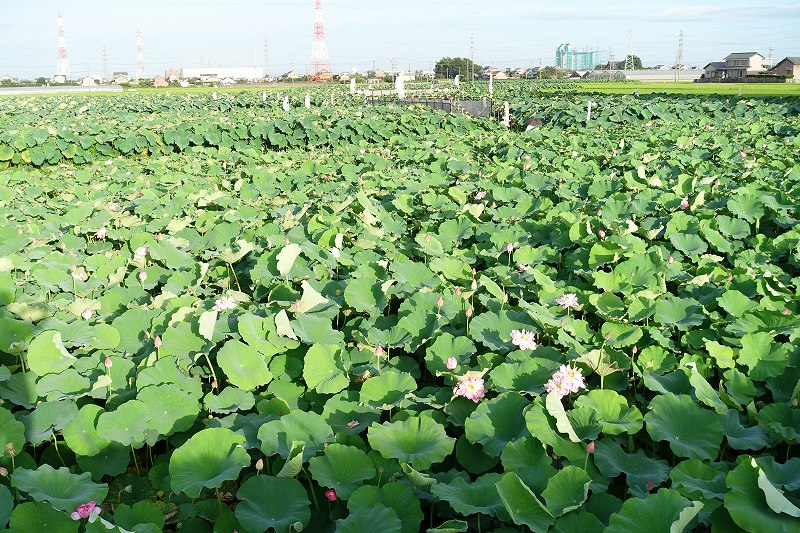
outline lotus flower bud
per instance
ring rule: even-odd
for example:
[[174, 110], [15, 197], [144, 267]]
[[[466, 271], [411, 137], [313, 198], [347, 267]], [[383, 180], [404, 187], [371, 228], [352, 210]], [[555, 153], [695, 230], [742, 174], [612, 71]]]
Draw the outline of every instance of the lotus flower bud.
[[328, 489], [324, 494], [327, 499], [332, 502], [337, 500], [337, 495], [335, 490], [333, 489]]
[[477, 283], [475, 279], [473, 279], [471, 283], [471, 290], [475, 291], [477, 288]]
[[590, 441], [587, 445], [587, 451], [589, 454], [593, 454], [595, 450], [595, 443], [594, 441]]
[[217, 381], [215, 378], [211, 383], [211, 388], [213, 389], [217, 389], [218, 385]]
[[159, 349], [162, 344], [162, 340], [160, 336], [161, 335], [156, 335], [154, 339], [154, 346]]
[[473, 314], [473, 309], [470, 305], [466, 310], [465, 314], [466, 314], [467, 317], [471, 317]]
[[376, 357], [382, 357], [384, 352], [384, 351], [381, 344], [378, 344], [374, 350]]
[[673, 264], [674, 263], [674, 259], [673, 256], [669, 256], [668, 258], [668, 262], [669, 264]]
[[110, 357], [108, 356], [106, 356], [104, 362], [105, 367], [107, 368], [111, 368], [113, 364], [113, 363]]
[[632, 353], [634, 354], [638, 353], [638, 348], [635, 344], [632, 348]]
[[607, 342], [608, 341], [611, 339], [611, 332], [607, 332], [604, 336], [604, 338]]
[[787, 308], [785, 308], [780, 312], [784, 315], [789, 315], [790, 313], [789, 309]]
[[598, 209], [597, 214], [597, 216], [602, 216], [603, 212], [602, 209]]
[[457, 360], [453, 357], [449, 357], [446, 361], [446, 368], [450, 370], [452, 370], [456, 368], [458, 364]]
[[8, 472], [6, 468], [4, 467], [0, 467], [0, 476], [5, 477], [9, 476], [8, 475]]
[[87, 308], [81, 314], [82, 318], [86, 320], [90, 320], [92, 318], [93, 312], [91, 309]]
[[442, 296], [439, 296], [436, 303], [438, 308], [440, 308], [443, 306], [444, 302], [444, 301]]
[[460, 297], [462, 292], [460, 287], [457, 287], [455, 290], [455, 295]]
[[606, 233], [604, 230], [600, 229], [597, 233], [600, 238], [605, 238], [606, 234]]
[[255, 469], [259, 472], [261, 472], [264, 468], [264, 463], [263, 458], [259, 458], [256, 462], [255, 465]]
[[143, 271], [140, 271], [138, 275], [138, 279], [143, 283], [147, 280], [148, 275], [146, 271], [142, 270]]
[[513, 243], [507, 243], [506, 246], [506, 252], [510, 254], [513, 252], [514, 248], [514, 247]]

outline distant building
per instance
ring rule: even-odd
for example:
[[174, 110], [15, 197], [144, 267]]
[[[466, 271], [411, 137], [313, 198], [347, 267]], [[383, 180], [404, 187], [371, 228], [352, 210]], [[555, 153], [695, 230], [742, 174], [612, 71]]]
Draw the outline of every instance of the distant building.
[[570, 43], [564, 43], [557, 48], [555, 65], [557, 69], [576, 70], [587, 70], [595, 68], [596, 65], [601, 64], [603, 52], [599, 50], [590, 50], [585, 47], [582, 51], [572, 47]]
[[82, 77], [80, 84], [80, 85], [85, 86], [96, 86], [97, 84], [97, 79], [91, 76], [87, 76], [83, 78]]
[[54, 83], [58, 84], [62, 84], [67, 82], [67, 79], [65, 75], [58, 74], [53, 76], [52, 81]]
[[495, 80], [505, 80], [510, 77], [504, 71], [495, 67], [486, 67], [477, 74], [478, 79], [488, 80], [492, 78]]
[[113, 80], [114, 84], [122, 85], [130, 83], [130, 79], [127, 72], [113, 72]]
[[161, 88], [168, 87], [169, 83], [165, 77], [161, 76], [157, 76], [153, 78], [153, 86], [156, 88]]
[[180, 79], [187, 79], [209, 77], [217, 78], [220, 80], [227, 78], [231, 78], [235, 80], [243, 80], [254, 81], [264, 79], [264, 70], [260, 67], [202, 67], [200, 68], [193, 68], [181, 69], [180, 74]]
[[717, 79], [725, 78], [726, 70], [726, 62], [711, 62], [704, 67], [704, 78]]
[[227, 77], [220, 81], [220, 85], [225, 86], [231, 86], [235, 84], [236, 82], [235, 80], [229, 77]]
[[792, 82], [800, 82], [800, 57], [786, 57], [771, 69], [770, 72], [777, 75], [792, 75]]
[[177, 70], [171, 67], [165, 70], [165, 72], [164, 77], [166, 80], [171, 82], [180, 80], [180, 71]]
[[746, 53], [734, 53], [730, 54], [724, 58], [726, 65], [725, 69], [726, 73], [725, 77], [732, 78], [746, 77], [749, 74], [756, 74], [765, 72], [766, 68], [764, 65], [764, 56], [756, 52], [748, 52]]
[[292, 81], [300, 79], [301, 77], [299, 74], [292, 70], [280, 76], [280, 78], [286, 79], [290, 81]]

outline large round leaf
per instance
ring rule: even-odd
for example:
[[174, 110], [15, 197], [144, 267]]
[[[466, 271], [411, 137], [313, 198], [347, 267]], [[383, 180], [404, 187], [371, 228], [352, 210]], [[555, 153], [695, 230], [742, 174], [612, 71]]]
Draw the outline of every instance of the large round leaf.
[[0, 458], [8, 454], [7, 446], [10, 442], [14, 450], [17, 453], [21, 451], [26, 442], [25, 433], [25, 425], [21, 422], [16, 420], [12, 413], [3, 407], [0, 407]]
[[401, 533], [402, 529], [402, 525], [401, 521], [393, 509], [377, 504], [370, 509], [364, 509], [360, 508], [351, 513], [346, 519], [341, 520], [337, 520], [336, 533], [371, 533], [379, 531], [382, 533]]
[[371, 479], [376, 473], [374, 465], [365, 452], [357, 448], [334, 443], [326, 447], [324, 455], [310, 458], [309, 463], [309, 470], [314, 480], [321, 486], [335, 489], [338, 496], [345, 501], [355, 489], [365, 480]]
[[350, 380], [342, 367], [341, 356], [341, 347], [334, 345], [315, 344], [309, 349], [304, 358], [303, 378], [309, 389], [314, 389], [321, 394], [334, 394], [339, 392], [349, 385]]
[[499, 456], [506, 445], [529, 434], [526, 425], [523, 412], [529, 401], [518, 393], [512, 392], [507, 392], [479, 405], [465, 422], [466, 437], [470, 442], [482, 444], [486, 453], [491, 456]]
[[57, 331], [45, 331], [32, 340], [28, 348], [27, 360], [30, 369], [35, 375], [42, 376], [52, 373], [58, 373], [68, 368], [74, 364], [77, 359], [66, 350], [63, 343], [61, 333]]
[[579, 397], [575, 402], [576, 407], [586, 406], [597, 413], [602, 433], [611, 435], [623, 433], [634, 434], [640, 430], [643, 424], [641, 412], [635, 407], [629, 407], [626, 399], [615, 391], [606, 389], [597, 389]]
[[701, 502], [692, 502], [680, 495], [677, 491], [670, 489], [660, 489], [656, 494], [649, 494], [644, 498], [631, 498], [625, 501], [619, 512], [611, 516], [609, 526], [605, 531], [609, 533], [629, 533], [633, 531], [683, 531], [688, 524], [704, 506]]
[[596, 442], [594, 456], [595, 464], [602, 474], [610, 478], [614, 478], [624, 472], [626, 477], [626, 482], [631, 491], [635, 494], [641, 496], [645, 494], [648, 483], [661, 484], [667, 477], [669, 470], [669, 463], [664, 460], [658, 460], [648, 457], [642, 449], [637, 450], [634, 454], [628, 454], [623, 451], [618, 443], [611, 438], [605, 438]]
[[411, 417], [403, 421], [397, 422], [387, 422], [383, 424], [371, 426], [368, 430], [368, 440], [373, 449], [377, 451], [385, 458], [394, 458], [406, 463], [410, 463], [416, 470], [425, 470], [435, 463], [443, 461], [453, 450], [455, 439], [447, 436], [444, 426], [427, 417]]
[[799, 512], [770, 482], [763, 471], [754, 460], [745, 459], [727, 475], [726, 483], [730, 490], [725, 496], [724, 504], [732, 519], [742, 528], [747, 531], [762, 531], [791, 532], [796, 531], [800, 522]]
[[6, 486], [2, 485], [0, 487], [0, 527], [4, 528], [8, 522], [15, 504], [14, 499], [9, 490]]
[[73, 521], [67, 513], [58, 511], [46, 503], [38, 502], [26, 502], [17, 506], [11, 514], [10, 527], [13, 531], [23, 533], [78, 533], [80, 522]]
[[655, 441], [667, 440], [673, 452], [681, 457], [713, 460], [718, 455], [723, 437], [723, 433], [721, 425], [716, 414], [701, 407], [697, 404], [687, 395], [675, 395], [671, 393], [667, 393], [655, 397], [650, 404], [650, 411], [645, 417], [647, 431]]
[[250, 464], [251, 460], [243, 445], [246, 438], [230, 430], [222, 428], [208, 428], [195, 434], [175, 451], [170, 459], [169, 468], [170, 482], [174, 492], [183, 492], [191, 498], [198, 498], [203, 488], [215, 488], [220, 486], [223, 481], [236, 479], [242, 468]]
[[401, 482], [391, 482], [379, 487], [372, 485], [364, 485], [357, 489], [351, 494], [347, 504], [349, 511], [354, 512], [360, 509], [368, 510], [377, 505], [382, 505], [395, 511], [402, 523], [402, 533], [417, 533], [424, 516], [421, 510], [419, 499], [415, 496], [414, 491], [411, 487]]
[[399, 372], [391, 370], [369, 379], [364, 383], [361, 389], [361, 401], [373, 406], [384, 409], [390, 409], [404, 400], [407, 394], [417, 389], [417, 385], [414, 379], [410, 374], [403, 372]]
[[36, 470], [17, 468], [11, 476], [12, 485], [21, 491], [27, 493], [33, 500], [49, 502], [56, 509], [72, 512], [77, 505], [93, 500], [97, 502], [103, 502], [108, 492], [108, 485], [92, 483], [90, 473], [74, 474], [64, 467], [56, 469], [47, 464], [43, 464]]
[[261, 449], [268, 457], [277, 453], [285, 459], [289, 458], [293, 442], [300, 441], [305, 442], [304, 461], [318, 453], [332, 436], [332, 430], [323, 417], [317, 413], [295, 410], [277, 420], [268, 421], [258, 429], [258, 438], [261, 442]]
[[503, 502], [500, 497], [496, 486], [501, 479], [501, 475], [496, 473], [482, 475], [472, 483], [469, 483], [459, 476], [448, 483], [436, 483], [430, 487], [432, 494], [438, 498], [449, 503], [455, 511], [464, 516], [468, 516], [479, 513], [492, 516], [505, 516], [506, 512]]
[[155, 386], [147, 386], [137, 392], [137, 399], [145, 404], [149, 412], [148, 420], [149, 422], [148, 429], [156, 431], [161, 435], [167, 436], [187, 430], [192, 427], [200, 413], [200, 404], [196, 399], [189, 397], [179, 389], [171, 387]]
[[300, 482], [293, 478], [289, 477], [254, 476], [243, 483], [237, 493], [237, 498], [242, 501], [236, 506], [235, 515], [240, 524], [249, 531], [256, 532], [262, 532], [272, 527], [275, 531], [289, 531], [292, 526], [296, 524], [301, 525], [294, 531], [302, 531], [311, 518], [310, 502], [306, 490]]
[[547, 487], [542, 494], [546, 502], [547, 507], [554, 516], [560, 516], [581, 506], [587, 500], [589, 487], [592, 481], [586, 471], [581, 468], [568, 464], [549, 479]]
[[245, 391], [249, 391], [266, 384], [272, 380], [272, 375], [269, 370], [265, 356], [256, 350], [237, 340], [230, 340], [217, 352], [217, 362], [227, 377], [230, 383]]
[[496, 483], [496, 490], [513, 522], [519, 525], [526, 525], [533, 531], [547, 531], [554, 521], [552, 514], [514, 472], [508, 472]]
[[130, 400], [123, 403], [114, 411], [101, 413], [97, 421], [97, 433], [100, 438], [110, 442], [116, 442], [127, 446], [136, 443], [142, 443], [145, 439], [145, 434], [148, 429], [150, 413], [147, 406], [139, 400]]

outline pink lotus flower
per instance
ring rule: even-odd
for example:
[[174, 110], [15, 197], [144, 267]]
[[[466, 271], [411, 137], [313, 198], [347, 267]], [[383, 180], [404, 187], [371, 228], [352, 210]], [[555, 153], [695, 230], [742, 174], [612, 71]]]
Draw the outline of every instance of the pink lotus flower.
[[138, 279], [143, 283], [147, 280], [148, 276], [147, 272], [143, 270], [141, 271], [140, 271], [138, 275]]
[[231, 310], [236, 308], [236, 301], [231, 297], [227, 296], [223, 296], [222, 298], [216, 300], [212, 310], [219, 312], [227, 310]]
[[82, 318], [86, 320], [90, 320], [92, 318], [93, 312], [92, 310], [87, 308], [81, 314]]
[[450, 370], [454, 369], [458, 366], [458, 362], [456, 358], [454, 357], [449, 357], [446, 361], [446, 368]]
[[454, 389], [454, 395], [464, 397], [476, 403], [485, 396], [484, 379], [477, 377], [467, 377], [460, 379], [457, 385]]
[[99, 228], [95, 234], [96, 238], [101, 240], [105, 239], [106, 235], [106, 228], [104, 227]]
[[109, 211], [115, 211], [119, 209], [119, 205], [116, 203], [109, 203], [107, 207]]
[[338, 499], [336, 491], [333, 489], [328, 489], [324, 494], [327, 499], [332, 502], [337, 500]]
[[513, 252], [514, 248], [514, 247], [513, 243], [507, 243], [506, 246], [506, 252], [510, 254]]
[[97, 506], [95, 501], [90, 501], [85, 504], [81, 504], [76, 507], [76, 511], [71, 513], [71, 518], [76, 521], [89, 518], [92, 515], [97, 515], [101, 513], [101, 508]]
[[137, 261], [140, 260], [144, 259], [148, 253], [148, 247], [146, 246], [143, 246], [139, 247], [135, 250], [133, 259]]
[[580, 369], [570, 367], [566, 365], [562, 365], [553, 375], [551, 379], [545, 384], [545, 388], [548, 393], [558, 394], [559, 400], [570, 393], [577, 393], [581, 388], [586, 388], [584, 378], [581, 373]]
[[511, 330], [511, 339], [513, 344], [522, 350], [534, 350], [538, 347], [535, 341], [535, 334], [524, 329], [522, 330]]
[[577, 295], [573, 293], [567, 293], [560, 296], [557, 300], [557, 304], [564, 309], [575, 308], [579, 306]]
[[681, 201], [679, 208], [682, 210], [686, 210], [690, 208], [689, 202], [687, 197], [684, 197]]
[[479, 191], [475, 196], [474, 198], [477, 200], [482, 200], [486, 197], [487, 193], [486, 191]]
[[601, 238], [605, 238], [606, 234], [606, 232], [605, 231], [601, 229], [602, 230], [598, 230], [598, 236]]

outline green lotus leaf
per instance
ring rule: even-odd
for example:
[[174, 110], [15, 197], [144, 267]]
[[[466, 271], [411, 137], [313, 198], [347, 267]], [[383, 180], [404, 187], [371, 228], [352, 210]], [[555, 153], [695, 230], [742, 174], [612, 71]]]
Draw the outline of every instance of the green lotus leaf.
[[[310, 503], [306, 490], [300, 482], [290, 477], [276, 477], [260, 475], [251, 478], [242, 483], [237, 493], [237, 497], [240, 501], [235, 510], [235, 515], [240, 524], [249, 531], [256, 531], [263, 532], [272, 527], [275, 531], [289, 531], [293, 528], [297, 531], [302, 531], [311, 519]], [[299, 524], [299, 529], [294, 525]]]
[[741, 318], [745, 313], [757, 307], [758, 304], [737, 290], [727, 290], [723, 295], [719, 297], [717, 301], [722, 308], [731, 315], [737, 318]]
[[592, 409], [597, 415], [601, 430], [605, 434], [614, 435], [622, 433], [635, 434], [641, 429], [643, 424], [641, 412], [635, 407], [630, 407], [626, 399], [615, 391], [605, 389], [603, 390], [593, 390], [577, 398], [575, 402], [575, 407], [586, 407]]
[[175, 357], [176, 360], [184, 362], [184, 366], [190, 362], [193, 362], [196, 355], [202, 353], [205, 349], [208, 342], [199, 333], [195, 332], [193, 324], [186, 322], [182, 322], [170, 328], [162, 335], [162, 344], [159, 350], [160, 353], [159, 358], [170, 357]]
[[798, 523], [799, 512], [794, 511], [798, 508], [790, 503], [785, 501], [785, 497], [775, 488], [755, 461], [749, 461], [745, 455], [738, 465], [726, 476], [726, 485], [730, 489], [725, 496], [724, 503], [726, 509], [735, 523], [746, 531], [794, 531]]
[[124, 472], [127, 468], [131, 460], [131, 451], [130, 447], [119, 443], [109, 443], [106, 447], [102, 448], [98, 453], [90, 456], [77, 455], [76, 459], [79, 467], [83, 470], [91, 473], [93, 479], [97, 481], [102, 479], [106, 475], [115, 476]]
[[109, 442], [99, 436], [96, 429], [96, 423], [100, 415], [104, 410], [99, 406], [92, 404], [87, 404], [79, 409], [77, 415], [62, 429], [62, 435], [68, 447], [77, 455], [91, 456], [97, 454], [109, 445]]
[[174, 492], [182, 492], [192, 498], [198, 498], [203, 488], [218, 488], [224, 481], [236, 479], [242, 468], [250, 465], [251, 460], [243, 445], [245, 441], [244, 437], [224, 428], [208, 428], [200, 431], [191, 436], [187, 441], [175, 450], [170, 459], [169, 466], [170, 483]]
[[524, 437], [529, 434], [525, 422], [523, 412], [530, 402], [518, 393], [506, 392], [488, 401], [480, 403], [465, 422], [465, 433], [468, 440], [473, 443], [480, 443], [489, 456], [498, 456], [508, 444]]
[[117, 526], [137, 532], [147, 533], [145, 529], [138, 529], [144, 526], [153, 526], [152, 531], [163, 531], [165, 521], [165, 517], [158, 505], [148, 501], [138, 501], [131, 506], [124, 504], [117, 505], [114, 509], [114, 521]]
[[77, 415], [78, 409], [74, 402], [70, 401], [59, 401], [55, 402], [43, 402], [38, 404], [34, 410], [19, 418], [25, 425], [25, 437], [28, 443], [38, 445], [53, 438], [54, 431], [60, 431]]
[[486, 472], [493, 468], [499, 461], [499, 457], [495, 456], [490, 456], [485, 453], [482, 444], [471, 443], [463, 434], [456, 440], [455, 450], [456, 458], [461, 466], [470, 473], [475, 474], [481, 474]]
[[247, 411], [251, 409], [255, 406], [255, 397], [251, 392], [242, 390], [233, 386], [227, 386], [218, 394], [213, 394], [213, 391], [206, 394], [203, 400], [206, 409], [212, 412], [222, 414], [228, 414], [240, 411]]
[[556, 517], [579, 508], [587, 500], [589, 487], [592, 481], [586, 471], [581, 468], [571, 465], [567, 465], [556, 473], [548, 482], [546, 489], [542, 493], [548, 510]]
[[626, 476], [626, 482], [631, 491], [636, 495], [641, 496], [645, 494], [648, 483], [658, 486], [667, 479], [670, 464], [664, 460], [653, 459], [647, 456], [643, 450], [639, 449], [633, 454], [627, 454], [621, 448], [620, 444], [609, 438], [605, 438], [596, 442], [595, 446], [594, 461], [599, 471], [606, 477], [613, 478], [624, 472]]
[[97, 421], [97, 433], [99, 437], [109, 442], [116, 442], [127, 446], [144, 442], [146, 433], [150, 424], [150, 409], [144, 402], [137, 400], [130, 400], [119, 405], [115, 411], [101, 413]]
[[379, 504], [377, 504], [369, 509], [365, 509], [359, 508], [349, 514], [347, 518], [336, 521], [336, 529], [337, 533], [369, 533], [377, 531], [389, 533], [402, 533], [402, 523], [394, 510]]
[[80, 522], [74, 521], [70, 518], [69, 514], [55, 509], [51, 505], [41, 502], [26, 502], [15, 507], [11, 515], [9, 524], [11, 531], [30, 533], [78, 533]]
[[680, 495], [677, 491], [669, 489], [660, 489], [656, 494], [649, 494], [644, 498], [630, 498], [624, 502], [619, 512], [611, 516], [609, 526], [606, 531], [614, 533], [649, 530], [654, 531], [684, 531], [686, 527], [695, 517], [703, 507], [703, 502], [692, 502]]
[[317, 454], [332, 437], [333, 431], [322, 416], [316, 413], [294, 410], [278, 419], [266, 422], [258, 429], [258, 438], [261, 443], [261, 449], [267, 457], [277, 454], [286, 459], [290, 456], [292, 441], [305, 442], [304, 461]]
[[655, 441], [667, 440], [674, 454], [682, 457], [713, 460], [718, 454], [723, 438], [722, 427], [716, 415], [712, 412], [704, 409], [695, 403], [689, 396], [668, 393], [654, 397], [650, 404], [650, 412], [645, 415], [646, 430]]
[[503, 450], [501, 456], [502, 465], [506, 472], [515, 472], [525, 484], [537, 493], [541, 493], [545, 488], [549, 479], [556, 473], [556, 469], [552, 466], [552, 460], [547, 454], [546, 448], [534, 436], [528, 436], [508, 444]]
[[585, 511], [578, 511], [580, 512], [567, 514], [557, 519], [555, 524], [549, 533], [571, 533], [577, 531], [603, 531], [605, 527], [604, 523], [592, 513]]
[[[585, 447], [582, 443], [573, 441], [563, 435], [557, 427], [555, 418], [549, 415], [544, 403], [544, 399], [540, 396], [534, 400], [524, 415], [528, 432], [541, 442], [551, 447], [556, 455], [576, 461], [586, 459]], [[566, 420], [566, 412], [563, 416]]]
[[466, 533], [468, 530], [468, 524], [466, 521], [454, 520], [449, 520], [434, 528], [428, 528], [426, 533]]
[[356, 434], [365, 430], [374, 422], [380, 421], [380, 412], [368, 406], [362, 404], [358, 401], [359, 393], [355, 391], [347, 390], [332, 397], [325, 402], [322, 414], [335, 433]]
[[380, 282], [376, 276], [372, 275], [355, 277], [348, 282], [344, 292], [344, 297], [346, 304], [359, 312], [366, 312], [372, 315], [378, 314], [386, 307], [387, 299]]
[[56, 509], [70, 512], [74, 511], [76, 506], [93, 500], [99, 503], [103, 501], [108, 493], [108, 485], [104, 484], [92, 483], [90, 473], [74, 474], [64, 467], [56, 469], [45, 463], [35, 470], [17, 468], [11, 476], [11, 484], [19, 490], [26, 493], [34, 500], [48, 502]]
[[365, 452], [357, 448], [334, 443], [327, 446], [323, 455], [314, 457], [309, 460], [309, 470], [314, 480], [321, 486], [334, 489], [341, 499], [347, 500], [352, 492], [364, 481], [370, 479], [376, 475], [375, 467]]
[[148, 413], [148, 429], [156, 431], [161, 435], [166, 436], [185, 431], [192, 427], [200, 414], [200, 403], [193, 398], [187, 398], [183, 392], [174, 388], [154, 386], [148, 386], [138, 390], [136, 398], [147, 406]]
[[582, 439], [579, 439], [574, 430], [564, 408], [561, 398], [556, 393], [548, 393], [545, 398], [545, 405], [547, 412], [555, 421], [556, 430], [565, 435], [574, 443], [578, 443]]
[[519, 363], [506, 362], [497, 366], [490, 372], [491, 388], [500, 392], [507, 391], [525, 392], [531, 394], [540, 394], [544, 392], [544, 385], [561, 364], [556, 361], [534, 357]]
[[3, 407], [0, 407], [0, 444], [0, 457], [4, 457], [8, 455], [8, 444], [10, 443], [16, 453], [21, 452], [26, 442], [25, 432], [26, 428], [23, 422], [16, 420], [12, 413]]
[[359, 510], [368, 510], [379, 505], [392, 509], [401, 520], [401, 533], [415, 533], [419, 531], [421, 523], [424, 519], [419, 500], [415, 495], [413, 489], [404, 483], [394, 481], [379, 487], [372, 485], [364, 485], [356, 489], [350, 496], [347, 503], [348, 509], [352, 512]]
[[754, 381], [760, 381], [781, 375], [785, 370], [789, 361], [789, 351], [785, 344], [776, 343], [773, 334], [765, 332], [747, 333], [742, 339], [742, 346], [737, 363], [748, 366], [750, 379]]
[[45, 331], [32, 340], [28, 348], [27, 358], [29, 367], [32, 372], [40, 377], [51, 373], [59, 373], [74, 365], [77, 360], [74, 356], [67, 351], [62, 341], [61, 333], [57, 331]]
[[408, 373], [389, 370], [377, 376], [370, 378], [363, 383], [361, 390], [361, 400], [362, 402], [375, 407], [388, 410], [401, 403], [409, 393], [417, 389], [417, 384], [413, 377]]
[[447, 372], [446, 362], [449, 357], [454, 357], [457, 361], [459, 365], [467, 365], [471, 356], [476, 352], [476, 347], [468, 337], [463, 336], [455, 337], [451, 333], [444, 332], [437, 337], [433, 344], [427, 348], [425, 359], [428, 370], [433, 374], [440, 372]]
[[708, 245], [697, 235], [682, 233], [674, 233], [669, 236], [670, 241], [675, 248], [689, 256], [695, 257], [705, 253], [708, 249]]
[[251, 391], [270, 382], [273, 376], [269, 370], [265, 356], [256, 350], [237, 340], [228, 340], [217, 354], [217, 362], [227, 377], [229, 382], [242, 390]]
[[697, 301], [691, 298], [679, 298], [670, 296], [659, 298], [656, 302], [656, 309], [654, 319], [662, 325], [666, 327], [675, 327], [681, 331], [686, 331], [694, 327], [703, 323], [704, 319], [702, 308]]
[[[340, 331], [333, 329], [330, 318], [323, 316], [318, 316], [314, 314], [300, 313], [295, 315], [295, 320], [291, 322], [290, 329], [303, 343], [310, 344], [336, 345], [340, 346], [344, 344], [344, 334]], [[278, 319], [276, 316], [276, 324], [278, 324]], [[282, 333], [290, 337], [288, 333]]]
[[756, 417], [760, 426], [767, 430], [770, 436], [776, 439], [781, 439], [790, 444], [797, 444], [800, 440], [800, 411], [796, 409], [792, 409], [789, 405], [776, 403], [766, 405], [760, 410]]
[[532, 531], [539, 532], [547, 531], [554, 522], [554, 518], [552, 514], [514, 472], [506, 472], [497, 483], [496, 490], [501, 499], [506, 510], [515, 524], [528, 526]]
[[684, 496], [694, 500], [703, 499], [722, 499], [727, 492], [725, 481], [727, 469], [717, 464], [709, 464], [696, 459], [689, 459], [680, 463], [671, 470], [669, 476], [672, 481], [671, 487], [677, 490]]
[[343, 367], [340, 346], [315, 344], [309, 348], [304, 358], [303, 378], [310, 389], [314, 389], [321, 394], [334, 394], [340, 392], [350, 384], [350, 380]]
[[277, 256], [277, 269], [282, 276], [286, 277], [289, 273], [294, 265], [296, 260], [302, 252], [301, 246], [295, 243], [291, 243], [286, 245]]
[[93, 326], [93, 336], [92, 345], [95, 349], [102, 350], [114, 350], [120, 343], [121, 338], [120, 333], [116, 328], [111, 325], [102, 323]]
[[4, 528], [7, 525], [15, 505], [14, 499], [7, 487], [3, 485], [4, 486], [0, 486], [0, 527]]
[[444, 426], [427, 417], [410, 417], [405, 420], [397, 422], [386, 422], [380, 425], [371, 425], [368, 430], [368, 440], [373, 449], [377, 451], [385, 458], [394, 458], [406, 463], [410, 463], [417, 470], [426, 470], [433, 464], [443, 461], [453, 450], [455, 442], [454, 438], [447, 436]]
[[497, 486], [502, 476], [495, 473], [490, 473], [479, 477], [474, 482], [470, 483], [459, 477], [448, 483], [437, 483], [430, 487], [431, 493], [436, 497], [450, 504], [456, 512], [464, 516], [468, 516], [479, 513], [491, 516], [502, 517], [506, 514], [504, 504], [499, 495]]

